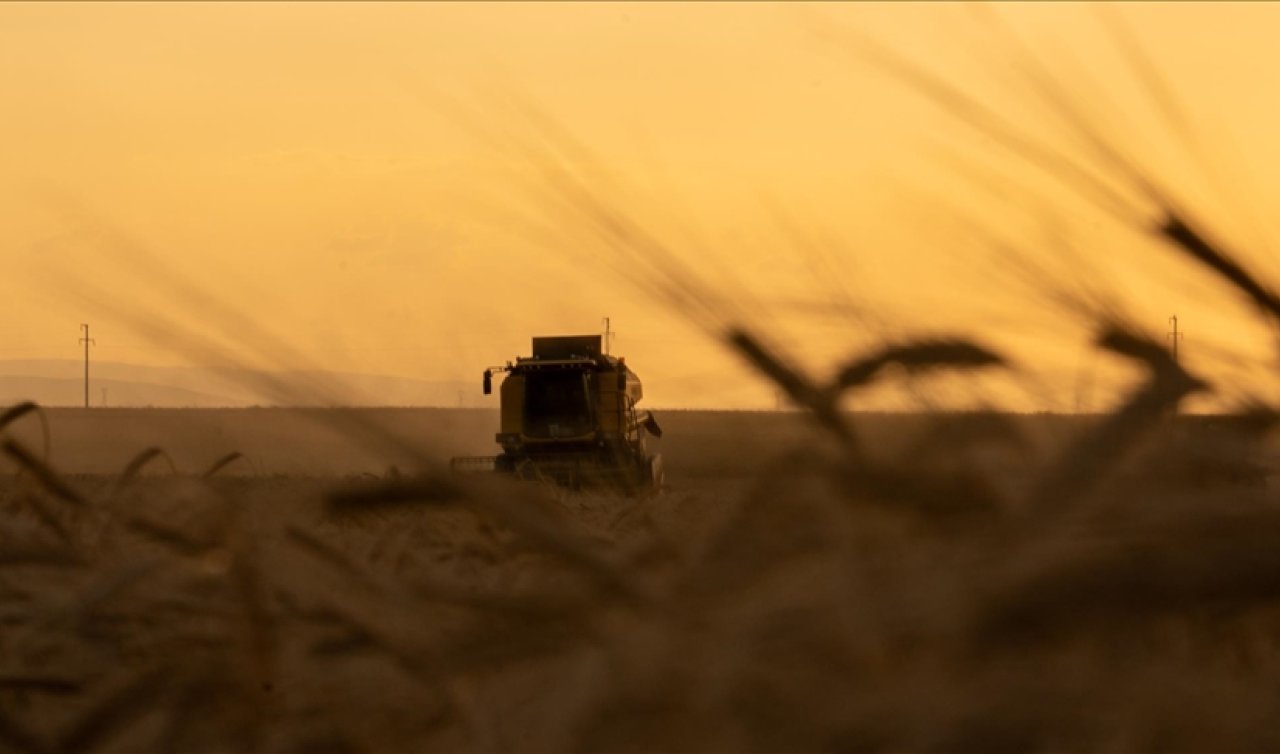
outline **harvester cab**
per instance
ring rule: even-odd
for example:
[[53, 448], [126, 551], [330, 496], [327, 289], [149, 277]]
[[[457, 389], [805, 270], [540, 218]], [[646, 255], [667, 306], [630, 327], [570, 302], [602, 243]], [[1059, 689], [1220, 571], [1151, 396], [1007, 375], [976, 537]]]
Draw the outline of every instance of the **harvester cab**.
[[532, 338], [532, 355], [483, 372], [483, 392], [492, 393], [494, 372], [507, 374], [500, 385], [500, 427], [495, 439], [503, 451], [497, 457], [453, 458], [454, 470], [492, 470], [525, 479], [545, 479], [573, 488], [601, 486], [636, 492], [661, 488], [663, 481], [661, 455], [648, 452], [645, 435], [661, 437], [662, 431], [652, 413], [635, 408], [643, 394], [640, 380], [621, 358], [602, 353], [600, 335]]

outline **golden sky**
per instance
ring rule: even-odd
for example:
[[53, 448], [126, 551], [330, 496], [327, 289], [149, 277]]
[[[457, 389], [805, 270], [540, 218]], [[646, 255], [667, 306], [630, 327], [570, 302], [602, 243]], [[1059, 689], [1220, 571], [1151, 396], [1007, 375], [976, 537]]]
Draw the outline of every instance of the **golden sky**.
[[[1082, 253], [1093, 281], [1117, 295], [1154, 335], [1179, 314], [1189, 363], [1267, 396], [1271, 340], [1248, 309], [1203, 275], [1111, 228], [1088, 205], [1062, 200], [1051, 184], [849, 49], [844, 33], [867, 36], [932, 70], [1049, 143], [1080, 149], [1026, 91], [1027, 51], [1069, 84], [1074, 100], [1160, 178], [1173, 182], [1261, 269], [1279, 273], [1264, 243], [1279, 236], [1269, 210], [1280, 195], [1280, 116], [1277, 107], [1279, 5], [1149, 4], [1115, 9], [1186, 112], [1196, 139], [1184, 141], [1143, 90], [1096, 9], [1076, 4], [916, 5], [339, 3], [45, 4], [0, 3], [0, 243], [7, 272], [0, 358], [76, 358], [79, 322], [93, 323], [98, 359], [145, 364], [200, 363], [211, 355], [253, 362], [258, 327], [291, 344], [295, 356], [272, 350], [268, 363], [441, 380], [476, 379], [483, 368], [526, 352], [530, 335], [590, 332], [611, 316], [620, 352], [644, 378], [649, 403], [660, 406], [770, 407], [775, 393], [677, 312], [642, 295], [609, 269], [613, 255], [524, 181], [530, 174], [490, 138], [512, 138], [541, 165], [535, 113], [553, 119], [595, 156], [576, 165], [597, 189], [666, 241], [671, 250], [816, 372], [881, 338], [921, 332], [968, 333], [1006, 349], [1051, 387], [1033, 398], [994, 381], [977, 398], [1007, 399], [1018, 407], [1071, 409], [1086, 371], [1094, 409], [1125, 374], [1089, 348], [1089, 323], [1063, 315], [1012, 281], [989, 239], [1000, 235], [1039, 265], [1055, 270], [1064, 244]], [[179, 278], [256, 324], [252, 328], [206, 306]], [[854, 303], [865, 316], [814, 315], [815, 304]], [[140, 326], [185, 328], [154, 343]], [[512, 218], [530, 218], [550, 235]]]

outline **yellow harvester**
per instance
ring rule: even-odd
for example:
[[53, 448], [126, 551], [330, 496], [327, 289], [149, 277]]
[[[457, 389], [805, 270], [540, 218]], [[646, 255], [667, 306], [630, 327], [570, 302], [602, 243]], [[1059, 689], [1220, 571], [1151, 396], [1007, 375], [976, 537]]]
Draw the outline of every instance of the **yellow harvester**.
[[663, 482], [661, 455], [647, 452], [645, 434], [661, 437], [661, 430], [651, 413], [635, 408], [642, 396], [641, 381], [622, 358], [602, 353], [600, 335], [532, 338], [532, 355], [483, 372], [484, 394], [492, 393], [493, 372], [506, 372], [500, 387], [500, 426], [495, 438], [503, 452], [495, 457], [454, 458], [453, 467], [459, 470], [491, 469], [525, 479], [544, 479], [575, 488], [583, 486], [607, 486], [631, 492], [659, 489]]

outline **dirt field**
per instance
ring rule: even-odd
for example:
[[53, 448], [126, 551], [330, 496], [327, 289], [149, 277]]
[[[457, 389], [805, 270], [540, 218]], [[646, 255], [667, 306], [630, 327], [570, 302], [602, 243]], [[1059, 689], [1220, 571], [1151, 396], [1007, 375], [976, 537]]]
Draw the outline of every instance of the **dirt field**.
[[[1193, 480], [1153, 463], [1190, 436], [1202, 450], [1236, 434], [1197, 421], [1191, 435], [1171, 425], [1100, 486], [1072, 495], [1061, 485], [1049, 491], [1061, 505], [1045, 507], [1034, 484], [1012, 484], [1011, 468], [1033, 482], [1051, 478], [1072, 438], [1097, 429], [1098, 421], [1024, 417], [1026, 447], [982, 456], [989, 417], [880, 417], [861, 422], [879, 460], [861, 468], [807, 427], [800, 415], [663, 413], [671, 490], [651, 498], [569, 493], [484, 479], [409, 474], [439, 456], [383, 453], [358, 437], [406, 438], [422, 447], [487, 453], [492, 413], [445, 411], [63, 411], [49, 411], [55, 472], [36, 462], [3, 479], [0, 495], [0, 746], [19, 751], [563, 751], [1269, 749], [1280, 743], [1275, 729], [1280, 506], [1266, 479], [1199, 473]], [[157, 456], [135, 475], [121, 471], [150, 444], [164, 447], [179, 475]], [[41, 448], [33, 413], [8, 427], [28, 447]], [[247, 454], [207, 480], [195, 474], [231, 450]]]

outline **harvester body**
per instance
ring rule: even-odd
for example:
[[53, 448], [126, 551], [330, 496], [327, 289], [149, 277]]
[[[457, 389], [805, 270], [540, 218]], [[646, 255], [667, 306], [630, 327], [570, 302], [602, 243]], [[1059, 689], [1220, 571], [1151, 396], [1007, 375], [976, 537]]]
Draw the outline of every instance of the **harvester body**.
[[661, 456], [647, 451], [645, 434], [662, 435], [651, 413], [636, 408], [643, 395], [641, 381], [621, 358], [602, 353], [600, 336], [533, 337], [532, 355], [484, 372], [485, 392], [491, 389], [493, 371], [507, 373], [500, 386], [500, 424], [496, 439], [503, 452], [494, 458], [454, 458], [454, 469], [476, 469], [490, 466], [493, 470], [525, 479], [546, 479], [569, 487], [600, 486], [635, 492], [659, 488], [663, 481]]

